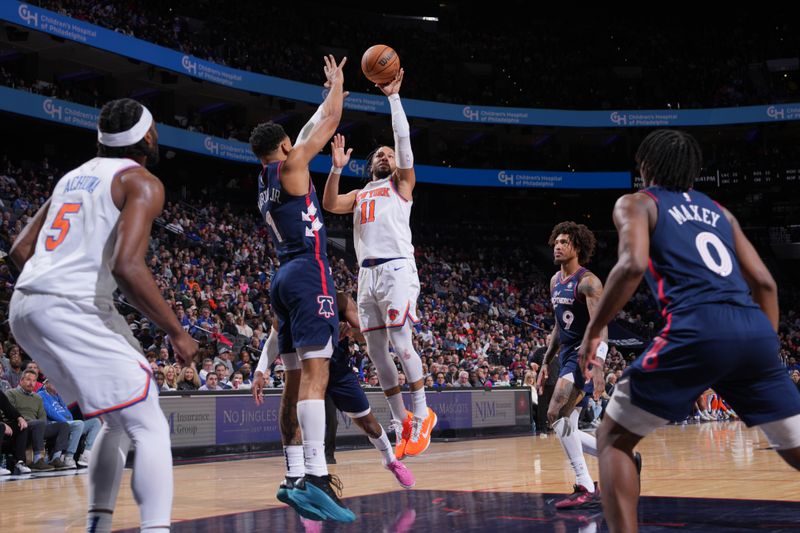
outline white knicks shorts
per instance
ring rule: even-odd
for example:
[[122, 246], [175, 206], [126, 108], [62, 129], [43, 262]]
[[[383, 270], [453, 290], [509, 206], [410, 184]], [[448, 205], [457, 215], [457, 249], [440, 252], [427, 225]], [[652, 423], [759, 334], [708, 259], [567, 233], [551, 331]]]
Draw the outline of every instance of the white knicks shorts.
[[419, 322], [417, 315], [417, 301], [420, 291], [420, 284], [416, 265], [413, 259], [400, 258], [372, 267], [361, 267], [359, 273], [357, 305], [361, 331], [365, 332], [373, 330], [403, 326], [409, 318], [414, 324]]
[[10, 303], [10, 323], [13, 334], [26, 353], [38, 363], [44, 375], [54, 383], [59, 392], [69, 403], [77, 401], [86, 419], [131, 406], [146, 398], [151, 386], [155, 386], [148, 363], [140, 351], [138, 343], [125, 320], [111, 304], [97, 304], [93, 302], [72, 300], [54, 295], [25, 293], [15, 290]]

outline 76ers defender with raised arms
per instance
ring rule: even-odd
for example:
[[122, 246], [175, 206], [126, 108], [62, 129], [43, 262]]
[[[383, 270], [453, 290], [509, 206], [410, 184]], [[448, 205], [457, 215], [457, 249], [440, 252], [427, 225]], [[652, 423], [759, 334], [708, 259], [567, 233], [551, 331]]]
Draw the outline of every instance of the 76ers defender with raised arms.
[[[329, 378], [329, 365], [334, 343], [338, 341], [338, 323], [334, 287], [326, 252], [326, 233], [309, 170], [309, 162], [333, 135], [340, 121], [344, 97], [342, 68], [347, 58], [337, 65], [332, 55], [325, 58], [326, 87], [331, 89], [325, 100], [300, 133], [294, 146], [280, 124], [268, 123], [260, 124], [253, 130], [250, 141], [253, 152], [261, 160], [263, 167], [258, 179], [259, 187], [258, 206], [268, 227], [281, 264], [270, 284], [271, 306], [278, 320], [278, 340], [280, 354], [288, 372], [281, 407], [281, 426], [288, 473], [277, 495], [305, 517], [350, 522], [356, 517], [339, 499], [333, 488], [341, 489], [340, 481], [328, 474], [324, 450], [325, 417], [324, 398]], [[295, 429], [299, 424], [302, 448]]]

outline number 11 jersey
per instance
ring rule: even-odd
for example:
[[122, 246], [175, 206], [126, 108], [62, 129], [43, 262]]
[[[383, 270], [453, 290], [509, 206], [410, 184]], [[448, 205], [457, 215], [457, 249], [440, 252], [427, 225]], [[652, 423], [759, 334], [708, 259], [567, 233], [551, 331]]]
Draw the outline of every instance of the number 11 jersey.
[[410, 226], [410, 215], [413, 201], [401, 197], [391, 177], [372, 181], [356, 194], [353, 220], [355, 249], [359, 264], [363, 264], [364, 260], [399, 258], [414, 259], [414, 254]]

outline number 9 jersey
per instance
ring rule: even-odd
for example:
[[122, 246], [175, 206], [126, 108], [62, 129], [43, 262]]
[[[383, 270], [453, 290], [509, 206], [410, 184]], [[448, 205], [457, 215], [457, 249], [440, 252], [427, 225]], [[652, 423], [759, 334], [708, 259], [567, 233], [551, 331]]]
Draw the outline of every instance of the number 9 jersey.
[[583, 339], [584, 333], [589, 321], [589, 312], [585, 301], [578, 293], [578, 285], [585, 274], [589, 272], [586, 268], [581, 267], [568, 278], [562, 279], [560, 271], [556, 273], [556, 278], [551, 291], [551, 301], [555, 318], [558, 324], [558, 331], [560, 348], [559, 352], [563, 367], [567, 358], [577, 358], [577, 351]]

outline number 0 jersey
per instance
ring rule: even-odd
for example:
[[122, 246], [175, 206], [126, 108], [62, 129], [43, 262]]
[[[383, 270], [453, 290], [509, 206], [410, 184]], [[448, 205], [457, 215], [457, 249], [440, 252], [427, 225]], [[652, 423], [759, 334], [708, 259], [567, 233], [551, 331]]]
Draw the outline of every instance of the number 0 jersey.
[[723, 303], [747, 307], [757, 307], [750, 295], [749, 287], [742, 276], [736, 254], [732, 227], [720, 206], [705, 194], [692, 190], [685, 192], [672, 191], [659, 187], [650, 187], [642, 191], [656, 202], [658, 210], [657, 222], [650, 239], [650, 261], [646, 276], [649, 285], [660, 305], [663, 315], [702, 304]]
[[359, 264], [368, 259], [406, 258], [414, 260], [414, 254], [410, 226], [411, 200], [407, 200], [400, 195], [390, 177], [369, 182], [356, 196], [353, 221], [355, 248]]
[[55, 186], [46, 218], [36, 241], [34, 255], [27, 261], [14, 288], [25, 292], [51, 294], [77, 299], [96, 299], [110, 301], [117, 286], [111, 271], [110, 263], [116, 240], [116, 227], [120, 212], [114, 203], [111, 194], [111, 185], [114, 177], [122, 171], [141, 166], [130, 159], [97, 157], [64, 175]]

